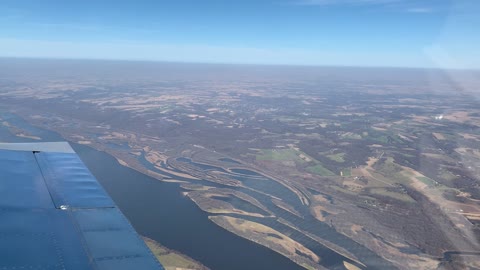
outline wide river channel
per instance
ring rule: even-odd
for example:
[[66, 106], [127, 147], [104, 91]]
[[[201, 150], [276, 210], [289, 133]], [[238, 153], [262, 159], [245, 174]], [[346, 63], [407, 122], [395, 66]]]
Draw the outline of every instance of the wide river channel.
[[[121, 165], [111, 156], [87, 146], [71, 143], [72, 146], [86, 165], [106, 190], [139, 233], [157, 241], [171, 249], [177, 250], [201, 262], [213, 270], [243, 270], [266, 269], [287, 270], [304, 269], [283, 256], [269, 249], [240, 237], [227, 231], [210, 221], [207, 214], [201, 210], [189, 199], [182, 195], [182, 190], [177, 183], [165, 183]], [[12, 124], [28, 131], [32, 135], [41, 137], [43, 141], [60, 141], [65, 140], [56, 133], [31, 126], [22, 119], [7, 113], [0, 116]], [[38, 140], [17, 137], [11, 134], [5, 126], [0, 126], [0, 142], [38, 142]]]

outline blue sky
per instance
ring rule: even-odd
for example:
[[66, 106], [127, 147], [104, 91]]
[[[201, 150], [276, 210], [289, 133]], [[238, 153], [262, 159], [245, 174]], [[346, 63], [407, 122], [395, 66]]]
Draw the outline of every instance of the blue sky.
[[56, 1], [52, 0], [1, 0], [0, 5], [0, 56], [13, 57], [80, 58], [229, 63], [309, 65], [395, 66], [412, 67], [480, 68], [480, 15], [480, 1], [474, 0], [455, 1], [441, 0], [252, 0], [202, 0], [135, 1], [107, 0]]

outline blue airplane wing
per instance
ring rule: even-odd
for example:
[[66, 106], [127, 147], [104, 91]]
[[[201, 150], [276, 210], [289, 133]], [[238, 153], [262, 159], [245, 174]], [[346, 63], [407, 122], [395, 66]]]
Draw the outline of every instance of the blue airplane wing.
[[159, 270], [163, 268], [125, 217], [102, 187], [67, 143], [41, 144], [0, 144], [0, 270], [21, 269], [52, 270], [60, 269], [73, 270], [93, 269], [98, 270], [147, 270], [152, 269]]

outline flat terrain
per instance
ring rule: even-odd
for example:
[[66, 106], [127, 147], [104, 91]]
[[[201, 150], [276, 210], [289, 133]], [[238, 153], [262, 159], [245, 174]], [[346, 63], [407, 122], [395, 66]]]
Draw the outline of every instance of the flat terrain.
[[155, 256], [166, 270], [209, 270], [200, 263], [192, 259], [187, 256], [171, 250], [163, 246], [151, 239], [143, 237], [145, 242]]
[[[12, 115], [19, 116], [35, 126], [58, 132], [67, 140], [90, 146], [114, 156], [118, 162], [162, 181], [175, 182], [182, 186], [185, 194], [210, 216], [212, 221], [231, 232], [272, 249], [308, 269], [465, 269], [478, 266], [480, 245], [480, 108], [478, 100], [480, 88], [479, 74], [472, 71], [448, 71], [408, 69], [269, 67], [151, 63], [124, 63], [114, 70], [108, 62], [74, 63], [58, 61], [50, 63], [50, 69], [44, 69], [41, 60], [18, 62], [15, 69], [0, 69], [1, 129], [11, 135], [34, 140], [42, 139], [36, 132], [17, 123]], [[4, 60], [0, 66], [15, 60]]]

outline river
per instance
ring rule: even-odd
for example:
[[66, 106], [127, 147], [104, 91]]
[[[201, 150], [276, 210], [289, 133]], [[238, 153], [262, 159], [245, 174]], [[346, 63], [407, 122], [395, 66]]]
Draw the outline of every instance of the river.
[[[143, 235], [155, 240], [169, 248], [179, 251], [201, 262], [213, 270], [268, 269], [289, 270], [304, 269], [283, 256], [267, 248], [235, 235], [216, 225], [208, 219], [208, 215], [202, 211], [189, 199], [181, 194], [182, 190], [177, 183], [165, 183], [121, 165], [111, 156], [87, 146], [71, 143], [73, 148], [127, 217], [138, 232]], [[1, 114], [2, 118], [8, 121], [13, 125], [29, 131], [31, 135], [39, 136], [45, 141], [59, 141], [63, 140], [59, 134], [32, 126], [23, 120], [11, 114]], [[0, 126], [0, 142], [39, 142], [31, 139], [18, 137], [11, 135], [5, 126]]]

